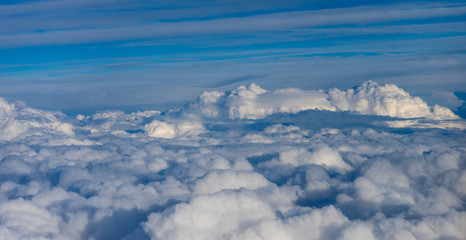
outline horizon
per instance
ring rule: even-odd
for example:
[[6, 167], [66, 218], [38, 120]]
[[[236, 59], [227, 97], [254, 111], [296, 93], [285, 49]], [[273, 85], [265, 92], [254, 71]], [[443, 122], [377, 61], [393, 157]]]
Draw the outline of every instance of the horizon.
[[[49, 109], [45, 108], [40, 110], [61, 112], [70, 117], [76, 117], [77, 115], [90, 116], [100, 113], [104, 112], [113, 111], [120, 111], [127, 114], [131, 113], [155, 110], [163, 113], [173, 111], [177, 111], [198, 101], [202, 94], [194, 99], [182, 101], [156, 104], [148, 104], [128, 106], [117, 106], [102, 108], [92, 108], [72, 109], [66, 110]], [[463, 99], [457, 97], [466, 97], [466, 94], [461, 95], [454, 92], [454, 93], [458, 100], [462, 105], [454, 109], [449, 108], [452, 112], [459, 116], [460, 118], [465, 119], [466, 115], [466, 103]], [[253, 85], [256, 83], [252, 83], [248, 85], [239, 85], [225, 91], [225, 94], [229, 94], [236, 89], [247, 86]], [[35, 107], [21, 100], [5, 98], [8, 101], [12, 103], [18, 101], [27, 106]], [[284, 88], [282, 89], [264, 89], [268, 92], [278, 91], [282, 90], [293, 89], [295, 88]], [[325, 89], [309, 89], [312, 91], [316, 91], [329, 92], [331, 89], [323, 90]], [[426, 102], [431, 108], [438, 103], [433, 103]], [[348, 89], [356, 89], [361, 86], [358, 85]], [[205, 93], [209, 92], [208, 90], [203, 92]], [[426, 100], [421, 98], [424, 102]], [[419, 97], [415, 96], [411, 95], [413, 97]], [[302, 90], [307, 90], [305, 89], [299, 89]], [[331, 88], [336, 89], [338, 88]]]

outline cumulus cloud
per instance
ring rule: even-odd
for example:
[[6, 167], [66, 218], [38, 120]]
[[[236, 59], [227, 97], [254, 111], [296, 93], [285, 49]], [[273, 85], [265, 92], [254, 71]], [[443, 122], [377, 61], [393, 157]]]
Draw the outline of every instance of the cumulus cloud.
[[255, 84], [252, 84], [246, 87], [242, 86], [238, 87], [227, 93], [221, 93], [216, 91], [210, 92], [204, 92], [200, 97], [198, 102], [192, 106], [197, 109], [206, 117], [226, 116], [231, 119], [259, 119], [275, 113], [296, 113], [302, 111], [311, 109], [326, 110], [336, 110], [329, 102], [326, 94], [320, 91], [309, 91], [293, 88], [281, 89], [270, 92]]
[[[90, 116], [78, 115], [74, 120], [62, 114], [34, 109], [20, 103], [11, 103], [0, 98], [0, 239], [330, 239], [463, 239], [466, 234], [466, 213], [464, 207], [466, 196], [466, 150], [464, 146], [464, 122], [442, 107], [431, 107], [395, 86], [367, 82], [356, 88], [344, 91], [333, 89], [327, 92], [295, 89], [265, 90], [256, 85], [242, 86], [227, 92], [206, 92], [190, 104], [167, 112], [152, 111], [129, 113], [118, 111], [103, 111]], [[401, 129], [396, 124], [412, 120]], [[456, 126], [438, 127], [448, 123]]]
[[194, 192], [202, 194], [211, 194], [226, 189], [238, 189], [242, 188], [255, 189], [267, 186], [269, 183], [262, 175], [255, 172], [229, 171], [212, 171], [205, 176], [196, 181], [194, 188]]
[[59, 118], [63, 116], [40, 110], [27, 107], [20, 103], [9, 103], [2, 98], [0, 98], [0, 140], [11, 140], [25, 138], [32, 135], [55, 134], [73, 135], [73, 127], [70, 123], [62, 122]]
[[242, 86], [235, 89], [229, 94], [227, 105], [229, 108], [229, 116], [231, 119], [240, 118], [255, 119], [262, 118], [275, 113], [296, 113], [301, 111], [310, 109], [327, 110], [333, 110], [324, 93], [316, 91], [306, 91], [294, 88], [280, 89], [272, 92], [268, 92], [254, 84], [252, 84], [247, 87]]
[[344, 162], [339, 153], [339, 152], [327, 146], [323, 146], [316, 149], [312, 153], [304, 149], [292, 149], [281, 152], [280, 151], [280, 155], [278, 164], [287, 164], [295, 166], [299, 166], [309, 164], [314, 164], [322, 166], [327, 169], [331, 169], [336, 170], [340, 172], [345, 172], [351, 170], [351, 166]]
[[404, 118], [427, 117], [431, 115], [428, 105], [418, 97], [412, 97], [406, 92], [395, 85], [389, 84], [384, 86], [380, 86], [374, 82], [368, 81], [359, 86], [355, 89], [350, 89], [346, 91], [342, 91], [338, 89], [332, 89], [329, 93], [333, 103], [340, 111], [352, 111], [368, 115], [378, 115]]
[[413, 97], [407, 92], [393, 84], [379, 85], [373, 81], [368, 81], [355, 88], [344, 91], [335, 88], [325, 92], [321, 90], [317, 91], [292, 88], [280, 89], [272, 91], [267, 91], [255, 84], [247, 86], [240, 86], [227, 93], [223, 93], [215, 91], [209, 92], [204, 92], [200, 97], [197, 103], [191, 105], [196, 109], [205, 117], [227, 116], [231, 119], [260, 119], [276, 113], [296, 113], [307, 110], [346, 111], [354, 112], [364, 115], [371, 115], [395, 117], [400, 118], [423, 118], [440, 120], [445, 119], [459, 119], [450, 109], [436, 105], [431, 107], [419, 97]]
[[176, 137], [197, 135], [205, 131], [202, 122], [196, 119], [190, 118], [186, 119], [176, 120], [171, 122], [167, 122], [158, 120], [154, 120], [144, 126], [144, 130], [147, 135], [153, 137], [159, 138], [172, 139]]
[[59, 227], [60, 219], [52, 214], [46, 209], [24, 200], [22, 198], [6, 202], [0, 205], [0, 211], [2, 227], [6, 233], [6, 236], [18, 236], [22, 235], [40, 237], [46, 238], [45, 237], [59, 233]]
[[192, 199], [189, 203], [176, 205], [173, 209], [168, 209], [160, 214], [156, 213], [151, 214], [148, 218], [148, 222], [144, 224], [145, 231], [149, 233], [152, 238], [157, 239], [220, 239], [228, 237], [232, 233], [237, 232], [262, 219], [275, 219], [275, 214], [268, 204], [259, 198], [254, 194], [247, 192], [242, 192], [238, 193], [232, 192], [223, 192], [214, 195], [200, 196]]

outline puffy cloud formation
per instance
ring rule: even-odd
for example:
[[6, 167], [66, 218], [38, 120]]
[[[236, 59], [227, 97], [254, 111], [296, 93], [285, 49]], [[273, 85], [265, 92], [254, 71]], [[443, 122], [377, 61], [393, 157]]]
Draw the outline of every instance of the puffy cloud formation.
[[308, 91], [294, 88], [280, 89], [275, 91], [269, 92], [254, 84], [247, 86], [242, 86], [238, 87], [226, 93], [214, 91], [210, 92], [205, 92], [199, 97], [198, 102], [191, 106], [198, 110], [204, 117], [227, 117], [231, 119], [260, 119], [275, 113], [295, 113], [306, 110], [313, 109], [334, 111], [335, 109], [328, 100], [327, 94], [321, 91]]
[[389, 116], [389, 117], [408, 118], [449, 119], [459, 119], [452, 111], [447, 108], [438, 106], [429, 107], [423, 100], [418, 97], [413, 97], [408, 93], [392, 84], [387, 84], [382, 86], [372, 81], [368, 81], [355, 88], [344, 91], [337, 89], [332, 89], [328, 92], [303, 90], [294, 88], [280, 89], [270, 92], [265, 90], [254, 84], [249, 85], [248, 87], [242, 86], [238, 87], [227, 93], [223, 93], [215, 91], [211, 92], [203, 92], [195, 106], [204, 117], [216, 117], [223, 114], [227, 116], [231, 119], [259, 119], [277, 113], [295, 113], [306, 110], [348, 111], [366, 115]]
[[326, 94], [316, 91], [306, 91], [294, 88], [280, 89], [272, 92], [268, 92], [254, 84], [252, 84], [247, 87], [241, 86], [231, 91], [228, 97], [227, 104], [229, 111], [229, 116], [231, 119], [240, 118], [255, 119], [262, 118], [275, 113], [296, 113], [305, 110], [313, 109], [324, 110], [335, 110], [328, 101]]
[[197, 135], [201, 133], [205, 130], [202, 123], [198, 118], [192, 116], [186, 119], [186, 117], [169, 122], [157, 120], [154, 120], [144, 126], [144, 130], [147, 135], [158, 138], [172, 139], [176, 137]]
[[126, 113], [118, 111], [106, 111], [87, 116], [79, 115], [74, 119], [61, 114], [30, 108], [23, 104], [0, 100], [0, 239], [273, 239], [463, 239], [466, 234], [466, 173], [465, 122], [441, 107], [430, 108], [421, 100], [392, 85], [379, 86], [371, 81], [346, 91], [333, 89], [328, 92], [291, 89], [267, 91], [256, 85], [236, 88], [228, 92], [205, 92], [195, 101], [182, 108], [162, 113], [157, 111]]
[[342, 91], [338, 89], [332, 89], [329, 93], [332, 103], [339, 111], [348, 111], [357, 112], [366, 115], [374, 115], [395, 117], [404, 118], [422, 118], [445, 119], [454, 119], [458, 118], [452, 111], [447, 108], [436, 105], [432, 108], [427, 105], [423, 100], [418, 97], [411, 97], [410, 94], [392, 84], [388, 84], [381, 86], [374, 82], [368, 81], [354, 89], [350, 89], [346, 91]]
[[0, 98], [0, 140], [8, 140], [21, 139], [33, 135], [41, 135], [49, 133], [52, 134], [72, 135], [73, 133], [72, 125], [58, 120], [64, 116], [60, 114], [56, 114], [35, 109], [24, 106], [22, 103], [9, 103], [2, 98]]

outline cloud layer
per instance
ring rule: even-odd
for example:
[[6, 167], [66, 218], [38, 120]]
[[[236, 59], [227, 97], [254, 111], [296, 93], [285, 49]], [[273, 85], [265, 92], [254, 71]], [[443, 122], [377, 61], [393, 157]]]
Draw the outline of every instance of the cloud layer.
[[[291, 88], [268, 91], [256, 85], [242, 86], [226, 92], [205, 92], [198, 99], [183, 107], [165, 112], [151, 111], [129, 113], [106, 111], [87, 116], [79, 115], [73, 119], [62, 114], [33, 109], [21, 103], [11, 103], [0, 98], [0, 238], [9, 239], [398, 239], [463, 239], [466, 234], [466, 214], [464, 204], [466, 197], [466, 158], [464, 122], [445, 107], [431, 106], [394, 85], [379, 85], [373, 82], [367, 82], [346, 91], [336, 89], [311, 91]], [[414, 124], [397, 128], [389, 123], [411, 121], [425, 124], [421, 130]]]

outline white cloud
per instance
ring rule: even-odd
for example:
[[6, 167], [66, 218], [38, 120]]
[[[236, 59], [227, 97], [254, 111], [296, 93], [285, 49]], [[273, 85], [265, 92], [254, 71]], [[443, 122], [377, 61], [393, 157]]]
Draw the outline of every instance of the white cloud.
[[217, 194], [201, 196], [193, 198], [190, 202], [177, 205], [172, 209], [167, 210], [161, 213], [154, 213], [149, 216], [148, 222], [144, 224], [144, 229], [152, 238], [157, 239], [218, 239], [227, 238], [232, 233], [247, 228], [249, 224], [253, 224], [262, 219], [275, 219], [275, 214], [271, 208], [254, 194], [246, 192], [222, 192]]
[[226, 171], [212, 171], [198, 180], [196, 182], [193, 188], [195, 193], [204, 194], [210, 194], [218, 192], [225, 189], [238, 189], [242, 188], [255, 189], [266, 186], [270, 184], [262, 175], [255, 172], [250, 172], [234, 171], [228, 170]]
[[345, 91], [334, 88], [327, 92], [321, 91], [303, 90], [294, 88], [280, 89], [272, 91], [267, 91], [255, 84], [252, 84], [247, 87], [243, 86], [238, 87], [227, 93], [223, 93], [215, 91], [203, 93], [196, 103], [190, 106], [207, 118], [226, 117], [233, 119], [260, 119], [276, 113], [296, 113], [307, 110], [346, 111], [354, 112], [364, 115], [371, 115], [395, 117], [400, 118], [419, 118], [441, 120], [459, 119], [450, 109], [436, 105], [432, 107], [418, 97], [413, 97], [405, 91], [392, 84], [380, 85], [371, 81], [367, 81], [356, 88]]
[[416, 120], [404, 120], [386, 121], [382, 124], [380, 125], [385, 125], [390, 127], [393, 128], [430, 128], [451, 129], [462, 129], [462, 130], [466, 129], [466, 123], [463, 121], [432, 121], [418, 120], [414, 119]]
[[335, 170], [342, 173], [352, 169], [348, 164], [343, 161], [339, 152], [327, 146], [321, 146], [316, 149], [312, 152], [306, 151], [308, 150], [302, 148], [298, 149], [294, 148], [280, 152], [279, 162], [274, 161], [273, 164], [287, 164], [295, 166], [300, 166], [305, 165], [314, 164], [322, 166], [327, 169], [331, 170]]
[[240, 118], [255, 119], [262, 118], [275, 113], [296, 113], [305, 110], [313, 109], [322, 110], [335, 110], [328, 101], [326, 94], [318, 91], [306, 91], [293, 88], [281, 89], [267, 93], [265, 90], [254, 84], [247, 87], [249, 88], [241, 87], [234, 89], [228, 97], [229, 115], [230, 119]]
[[407, 118], [423, 118], [446, 119], [453, 119], [458, 118], [452, 111], [446, 108], [435, 105], [432, 110], [423, 100], [418, 97], [411, 97], [410, 94], [392, 84], [388, 84], [381, 86], [374, 82], [368, 81], [359, 86], [355, 89], [350, 89], [346, 91], [342, 91], [338, 89], [333, 89], [329, 92], [332, 104], [340, 111], [348, 111], [357, 112], [366, 115], [374, 115]]
[[354, 222], [356, 223], [353, 223], [348, 227], [342, 231], [341, 235], [341, 239], [343, 240], [360, 239], [374, 240], [376, 239], [373, 233], [372, 226], [369, 224], [367, 224], [359, 222]]
[[153, 137], [159, 138], [172, 139], [176, 137], [185, 137], [194, 136], [204, 132], [205, 130], [202, 122], [196, 115], [188, 114], [184, 114], [183, 116], [177, 119], [164, 121], [162, 120], [154, 120], [144, 126], [144, 130], [147, 135]]
[[0, 205], [0, 214], [1, 218], [0, 222], [3, 228], [7, 228], [9, 232], [15, 235], [21, 235], [25, 237], [31, 236], [40, 237], [56, 236], [59, 232], [59, 228], [60, 218], [51, 214], [47, 209], [37, 206], [20, 198], [16, 200], [5, 202]]
[[19, 103], [9, 103], [2, 98], [0, 98], [0, 140], [12, 140], [20, 138], [24, 138], [31, 135], [55, 134], [73, 135], [73, 126], [69, 123], [63, 122], [58, 119], [57, 116], [52, 113], [26, 107]]
[[168, 123], [156, 120], [153, 120], [153, 121], [145, 126], [145, 130], [146, 134], [153, 137], [162, 138], [168, 138], [168, 139], [176, 137], [175, 126], [168, 124]]
[[[381, 86], [369, 81], [352, 90], [313, 91], [296, 89], [268, 91], [256, 85], [238, 87], [228, 92], [206, 92], [197, 100], [183, 107], [162, 113], [155, 111], [131, 113], [107, 111], [72, 119], [60, 114], [29, 108], [23, 104], [7, 102], [1, 98], [0, 119], [0, 133], [8, 133], [0, 141], [0, 239], [106, 239], [356, 239], [462, 239], [465, 234], [466, 215], [463, 202], [466, 198], [466, 181], [464, 133], [460, 128], [438, 128], [443, 123], [465, 124], [463, 119], [438, 120], [436, 116], [452, 116], [434, 110], [419, 99], [392, 85]], [[394, 115], [396, 121], [413, 121], [431, 124], [420, 130], [408, 124], [401, 130], [380, 123], [392, 120], [388, 115]], [[399, 120], [414, 115], [421, 118]], [[332, 97], [332, 92], [338, 92], [338, 97]], [[409, 111], [397, 106], [408, 106]]]

